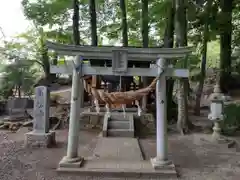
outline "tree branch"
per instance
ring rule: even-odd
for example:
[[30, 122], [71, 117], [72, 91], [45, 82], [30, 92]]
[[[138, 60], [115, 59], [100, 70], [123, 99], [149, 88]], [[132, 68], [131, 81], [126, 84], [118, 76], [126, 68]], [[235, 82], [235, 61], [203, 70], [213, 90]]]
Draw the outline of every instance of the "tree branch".
[[42, 66], [44, 66], [44, 65], [41, 61], [37, 60], [34, 60], [35, 62]]

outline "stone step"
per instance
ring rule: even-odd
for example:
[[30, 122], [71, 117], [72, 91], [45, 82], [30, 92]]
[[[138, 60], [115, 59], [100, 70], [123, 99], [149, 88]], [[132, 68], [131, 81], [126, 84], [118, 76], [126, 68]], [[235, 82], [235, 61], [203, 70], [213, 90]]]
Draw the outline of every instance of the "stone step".
[[122, 121], [110, 120], [108, 123], [108, 129], [124, 129], [129, 130], [130, 129], [130, 125], [129, 121]]
[[130, 120], [126, 117], [125, 119], [124, 116], [111, 116], [110, 121], [128, 121]]
[[132, 131], [128, 129], [129, 130], [125, 129], [108, 129], [107, 134], [107, 136], [112, 137], [134, 137], [134, 131]]
[[102, 132], [103, 137], [111, 136], [112, 137], [134, 137], [134, 117], [132, 113], [127, 113], [125, 117], [123, 115], [116, 113], [118, 114], [113, 113], [110, 117], [106, 114], [104, 115], [103, 130], [103, 134]]

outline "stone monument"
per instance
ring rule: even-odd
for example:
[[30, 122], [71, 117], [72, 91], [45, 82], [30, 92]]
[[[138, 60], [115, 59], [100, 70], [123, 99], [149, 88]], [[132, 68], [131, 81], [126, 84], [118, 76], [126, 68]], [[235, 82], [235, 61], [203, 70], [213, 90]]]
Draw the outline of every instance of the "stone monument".
[[35, 88], [34, 112], [34, 116], [33, 131], [30, 132], [25, 134], [25, 145], [27, 146], [48, 147], [55, 144], [56, 143], [55, 138], [55, 132], [49, 131], [49, 114], [50, 98], [50, 94], [49, 89], [45, 86], [39, 86]]

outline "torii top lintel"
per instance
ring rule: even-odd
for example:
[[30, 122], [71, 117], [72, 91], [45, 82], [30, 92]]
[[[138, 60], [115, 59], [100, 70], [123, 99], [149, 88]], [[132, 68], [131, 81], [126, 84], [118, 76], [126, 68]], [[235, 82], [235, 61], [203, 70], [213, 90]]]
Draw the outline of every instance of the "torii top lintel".
[[112, 52], [115, 51], [126, 51], [127, 53], [127, 60], [130, 61], [141, 61], [150, 62], [155, 61], [159, 58], [179, 58], [184, 57], [192, 52], [192, 47], [167, 48], [145, 48], [123, 47], [102, 47], [90, 46], [72, 45], [68, 45], [56, 43], [48, 41], [47, 42], [46, 44], [49, 50], [50, 49], [55, 51], [59, 54], [62, 55], [75, 56], [81, 54], [84, 58], [85, 59], [91, 59], [108, 60], [112, 59]]

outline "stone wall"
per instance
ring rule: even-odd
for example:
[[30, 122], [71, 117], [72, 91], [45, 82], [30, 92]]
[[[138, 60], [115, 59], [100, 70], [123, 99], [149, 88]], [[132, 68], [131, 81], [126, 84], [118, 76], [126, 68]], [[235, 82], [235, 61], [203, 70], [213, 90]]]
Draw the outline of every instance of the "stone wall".
[[6, 113], [6, 101], [0, 101], [0, 115], [2, 115]]
[[80, 129], [98, 129], [102, 130], [103, 122], [103, 115], [89, 114], [83, 114], [81, 119], [80, 122]]
[[21, 114], [25, 109], [32, 109], [34, 105], [34, 100], [27, 98], [11, 98], [13, 99], [9, 99], [4, 101], [0, 101], [0, 115], [4, 115], [5, 114], [10, 115], [16, 113], [17, 115], [20, 111]]
[[141, 136], [154, 135], [156, 132], [155, 123], [155, 119], [153, 115], [154, 114], [148, 113], [146, 113], [139, 117], [136, 115], [134, 119], [135, 119], [134, 124], [135, 122], [135, 132], [136, 136]]
[[[134, 117], [135, 132], [136, 136], [140, 136], [151, 135], [155, 134], [155, 119], [152, 113], [147, 113], [145, 114], [144, 114], [140, 117], [139, 118], [136, 114]], [[87, 114], [83, 114], [80, 123], [80, 130], [83, 129], [97, 129], [102, 130], [103, 124], [104, 114], [96, 115], [97, 114], [85, 113]]]
[[27, 98], [15, 98], [7, 100], [7, 106], [6, 108], [11, 111], [11, 110], [20, 109], [26, 109], [33, 108], [34, 104], [34, 100]]

